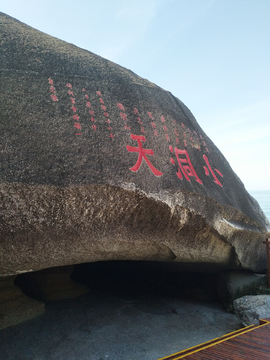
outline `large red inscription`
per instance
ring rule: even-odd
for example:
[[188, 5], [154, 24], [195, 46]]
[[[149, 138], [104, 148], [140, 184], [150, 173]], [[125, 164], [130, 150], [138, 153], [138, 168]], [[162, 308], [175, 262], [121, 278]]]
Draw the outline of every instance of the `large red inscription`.
[[127, 145], [126, 147], [129, 152], [138, 152], [138, 159], [136, 163], [130, 170], [135, 172], [138, 171], [141, 165], [143, 157], [146, 162], [154, 175], [157, 176], [161, 176], [164, 174], [161, 172], [153, 166], [149, 160], [146, 155], [154, 155], [154, 151], [150, 149], [143, 149], [142, 145], [142, 141], [146, 141], [145, 137], [141, 135], [137, 135], [131, 134], [130, 137], [138, 142], [138, 147], [134, 147]]
[[[148, 121], [144, 121], [138, 107], [133, 107], [132, 112], [136, 119], [136, 123], [139, 124], [140, 132], [144, 135], [136, 135], [132, 129], [133, 124], [129, 122], [128, 114], [129, 112], [121, 102], [116, 102], [115, 107], [118, 111], [119, 115], [119, 119], [124, 129], [128, 131], [132, 140], [137, 141], [137, 147], [125, 144], [123, 144], [129, 152], [135, 152], [139, 154], [135, 165], [130, 168], [131, 171], [136, 172], [140, 169], [143, 159], [147, 164], [153, 174], [158, 177], [164, 174], [149, 161], [148, 156], [154, 156], [154, 150], [143, 148], [143, 142], [146, 142], [146, 137], [147, 127], [152, 129], [152, 135], [147, 135], [156, 138], [160, 136], [167, 142], [170, 152], [174, 155], [176, 160], [171, 157], [168, 158], [172, 165], [177, 167], [176, 176], [182, 181], [195, 181], [202, 186], [204, 181], [201, 171], [194, 168], [189, 150], [192, 149], [192, 156], [194, 156], [194, 151], [198, 150], [197, 156], [202, 157], [204, 175], [208, 177], [212, 177], [214, 183], [219, 186], [223, 187], [220, 180], [223, 176], [222, 172], [217, 169], [212, 167], [211, 162], [208, 157], [209, 153], [204, 137], [194, 130], [191, 130], [186, 124], [178, 122], [169, 116], [167, 120], [164, 115], [156, 117], [152, 111], [147, 111], [147, 115]], [[89, 126], [95, 131], [101, 131], [100, 122], [100, 115], [97, 119], [93, 105], [93, 101], [96, 105], [97, 101], [102, 112], [108, 133], [108, 137], [113, 140], [115, 135], [113, 131], [112, 120], [109, 114], [105, 98], [100, 90], [97, 90], [93, 93], [83, 88], [81, 94], [83, 94], [86, 108], [89, 118]], [[66, 86], [70, 104], [69, 112], [74, 122], [75, 135], [82, 135], [82, 128], [80, 120], [79, 112], [72, 84], [67, 82]], [[50, 98], [54, 102], [59, 102], [59, 96], [53, 78], [48, 78]], [[198, 170], [201, 175], [198, 177]]]

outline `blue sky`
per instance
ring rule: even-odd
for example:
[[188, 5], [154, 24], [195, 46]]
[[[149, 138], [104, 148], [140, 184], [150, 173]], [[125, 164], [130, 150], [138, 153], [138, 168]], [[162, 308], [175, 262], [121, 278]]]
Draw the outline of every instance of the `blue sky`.
[[264, 0], [85, 0], [9, 0], [1, 3], [0, 10], [39, 30], [93, 52], [119, 64], [171, 92], [186, 104], [192, 112], [203, 129], [225, 156], [248, 190], [270, 190], [270, 17], [270, 0]]

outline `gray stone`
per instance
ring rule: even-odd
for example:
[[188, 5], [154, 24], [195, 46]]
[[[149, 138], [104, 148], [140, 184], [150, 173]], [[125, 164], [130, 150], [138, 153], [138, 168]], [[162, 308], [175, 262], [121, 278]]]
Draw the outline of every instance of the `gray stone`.
[[270, 295], [257, 295], [255, 296], [249, 295], [236, 299], [233, 304], [235, 310], [235, 314], [245, 327], [253, 324], [255, 325], [259, 325], [259, 319], [270, 318]]
[[203, 131], [188, 108], [169, 92], [138, 76], [131, 71], [89, 52], [40, 32], [6, 15], [0, 13], [1, 77], [0, 117], [1, 131], [0, 145], [1, 163], [0, 194], [0, 277], [53, 267], [102, 260], [151, 260], [177, 262], [194, 265], [197, 270], [203, 265], [218, 266], [229, 269], [242, 268], [256, 271], [266, 269], [266, 256], [263, 241], [269, 234], [269, 223], [258, 204], [249, 194], [222, 154]]

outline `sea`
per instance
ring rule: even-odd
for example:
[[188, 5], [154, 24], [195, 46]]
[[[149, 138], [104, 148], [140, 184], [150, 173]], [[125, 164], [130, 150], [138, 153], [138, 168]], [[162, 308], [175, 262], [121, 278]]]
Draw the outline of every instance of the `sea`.
[[270, 190], [263, 191], [259, 191], [259, 190], [257, 191], [249, 191], [250, 195], [257, 200], [261, 208], [265, 214], [269, 221], [270, 221]]

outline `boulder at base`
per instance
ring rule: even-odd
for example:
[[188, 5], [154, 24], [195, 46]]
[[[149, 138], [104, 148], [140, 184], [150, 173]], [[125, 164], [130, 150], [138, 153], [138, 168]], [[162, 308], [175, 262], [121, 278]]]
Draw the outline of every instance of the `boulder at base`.
[[269, 224], [256, 201], [248, 194], [242, 183], [221, 153], [200, 127], [187, 107], [169, 92], [138, 76], [131, 71], [89, 52], [40, 32], [6, 15], [0, 13], [1, 44], [0, 63], [1, 82], [0, 113], [1, 135], [0, 143], [1, 165], [0, 194], [1, 198], [0, 223], [0, 275], [5, 276], [52, 267], [103, 260], [147, 260], [168, 261], [195, 265], [218, 265], [227, 269], [242, 268], [257, 271], [266, 268], [264, 239], [269, 235]]
[[244, 326], [255, 325], [259, 325], [259, 320], [261, 319], [270, 318], [270, 295], [258, 295], [254, 296], [250, 295], [245, 296], [237, 299], [233, 302], [235, 313], [238, 318]]

